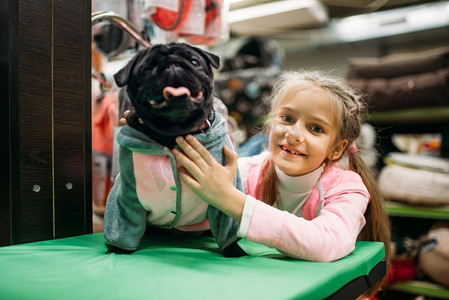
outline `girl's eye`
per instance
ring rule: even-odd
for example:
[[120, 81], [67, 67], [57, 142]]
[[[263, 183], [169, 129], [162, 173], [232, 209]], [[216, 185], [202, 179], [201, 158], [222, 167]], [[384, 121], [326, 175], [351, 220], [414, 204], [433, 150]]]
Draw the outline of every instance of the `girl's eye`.
[[322, 133], [324, 132], [322, 128], [319, 126], [311, 126], [310, 128], [312, 132], [317, 133]]
[[291, 116], [287, 115], [283, 115], [282, 114], [281, 119], [284, 123], [288, 123], [289, 124], [294, 122], [294, 120]]

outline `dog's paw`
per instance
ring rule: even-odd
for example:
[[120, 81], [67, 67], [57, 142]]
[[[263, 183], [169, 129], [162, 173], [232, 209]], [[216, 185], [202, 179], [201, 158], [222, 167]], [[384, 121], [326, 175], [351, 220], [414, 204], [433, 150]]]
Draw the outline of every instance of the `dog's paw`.
[[238, 244], [237, 242], [234, 242], [227, 247], [223, 249], [223, 256], [228, 257], [239, 257], [248, 255]]
[[109, 245], [107, 245], [108, 250], [104, 253], [107, 254], [112, 254], [110, 253], [119, 254], [130, 254], [134, 252], [134, 250], [126, 250], [115, 246]]
[[136, 112], [134, 108], [132, 108], [132, 109], [128, 111], [126, 117], [124, 114], [124, 119], [127, 121], [122, 124], [128, 125], [133, 128], [143, 133], [149, 137], [150, 138], [154, 137], [154, 131], [151, 131], [143, 122], [139, 117]]

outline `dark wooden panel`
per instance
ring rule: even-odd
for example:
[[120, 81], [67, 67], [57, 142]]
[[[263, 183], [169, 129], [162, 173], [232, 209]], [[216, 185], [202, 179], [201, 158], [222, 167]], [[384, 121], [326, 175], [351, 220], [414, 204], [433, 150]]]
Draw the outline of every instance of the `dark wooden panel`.
[[11, 120], [18, 123], [19, 140], [17, 153], [11, 155], [19, 155], [19, 186], [15, 188], [19, 191], [18, 203], [19, 209], [18, 220], [19, 226], [15, 227], [14, 243], [18, 243], [53, 238], [53, 191], [52, 168], [52, 63], [52, 1], [21, 0], [18, 7], [19, 18], [17, 22], [19, 42], [15, 47], [17, 52], [17, 62], [18, 82], [16, 83], [17, 95], [18, 109], [17, 120]]
[[9, 116], [10, 106], [9, 99], [10, 95], [9, 90], [9, 43], [5, 42], [10, 39], [9, 31], [10, 29], [8, 16], [12, 13], [12, 9], [9, 5], [9, 1], [0, 1], [0, 128], [4, 129], [0, 131], [0, 158], [0, 242], [0, 246], [11, 244], [12, 240], [11, 192], [10, 185], [11, 185], [10, 174], [10, 159], [9, 146], [11, 141], [10, 136]]
[[0, 0], [0, 60], [1, 64], [0, 101], [0, 168], [0, 245], [21, 243], [76, 235], [91, 232], [91, 155], [90, 64], [90, 1], [76, 0]]
[[90, 126], [91, 118], [90, 75], [91, 69], [90, 65], [91, 33], [90, 2], [82, 0], [74, 0], [70, 1], [54, 1], [54, 130], [54, 139], [55, 143], [54, 152], [55, 196], [55, 233], [56, 237], [76, 235], [92, 231], [91, 214], [92, 205], [90, 201], [91, 187], [90, 181], [91, 175], [91, 141]]

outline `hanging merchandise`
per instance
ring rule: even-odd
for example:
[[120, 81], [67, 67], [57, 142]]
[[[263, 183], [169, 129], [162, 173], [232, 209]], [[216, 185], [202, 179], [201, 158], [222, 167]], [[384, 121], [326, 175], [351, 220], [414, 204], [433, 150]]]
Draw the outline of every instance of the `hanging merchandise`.
[[185, 41], [194, 45], [212, 45], [218, 41], [226, 41], [229, 37], [229, 28], [222, 22], [223, 16], [227, 10], [224, 0], [147, 0], [145, 9], [148, 14], [150, 21], [164, 32], [164, 39], [159, 38], [159, 42], [172, 42]]
[[[192, 0], [183, 0], [179, 1], [150, 1], [152, 2], [156, 2], [161, 6], [156, 6], [153, 13], [150, 15], [150, 19], [154, 24], [158, 26], [162, 29], [168, 31], [178, 30], [184, 23], [189, 13], [192, 4]], [[173, 6], [169, 4], [175, 4], [175, 2], [179, 2], [177, 6]]]
[[[192, 44], [201, 45], [211, 45], [220, 39], [221, 35], [222, 24], [221, 11], [223, 0], [217, 1], [210, 0], [206, 0], [206, 4], [204, 8], [203, 13], [199, 12], [198, 13], [204, 21], [204, 27], [203, 25], [204, 32], [201, 34], [197, 34], [181, 33], [180, 36]], [[195, 20], [196, 18], [191, 19]], [[226, 36], [223, 38], [226, 39]]]

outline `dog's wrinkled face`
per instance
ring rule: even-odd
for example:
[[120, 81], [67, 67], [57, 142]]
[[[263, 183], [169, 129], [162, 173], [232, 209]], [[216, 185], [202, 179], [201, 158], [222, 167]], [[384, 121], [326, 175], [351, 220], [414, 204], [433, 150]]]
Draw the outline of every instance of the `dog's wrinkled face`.
[[119, 87], [127, 86], [127, 91], [135, 110], [146, 126], [160, 134], [171, 135], [181, 135], [195, 130], [208, 117], [213, 106], [213, 74], [212, 67], [219, 68], [219, 58], [215, 55], [184, 43], [172, 43], [153, 46], [140, 52], [122, 69], [116, 73], [114, 77]]

